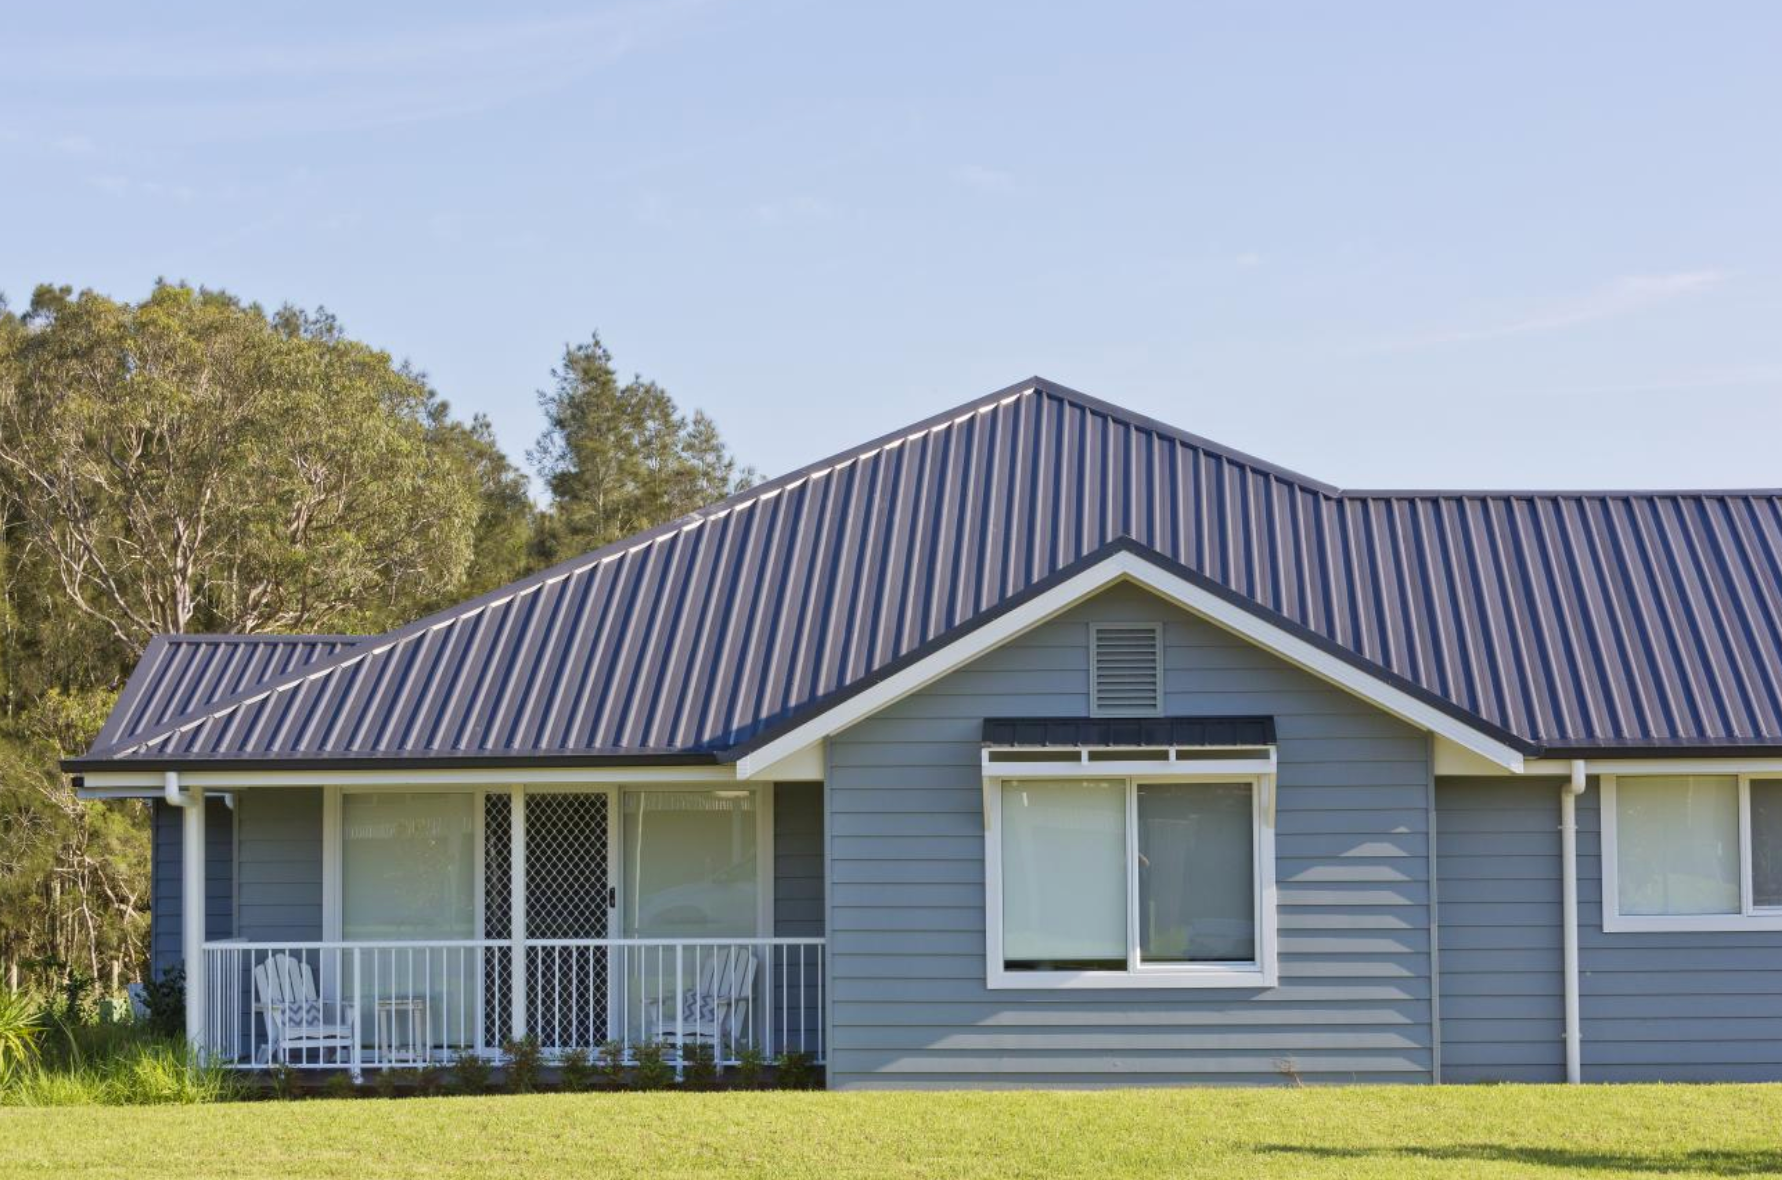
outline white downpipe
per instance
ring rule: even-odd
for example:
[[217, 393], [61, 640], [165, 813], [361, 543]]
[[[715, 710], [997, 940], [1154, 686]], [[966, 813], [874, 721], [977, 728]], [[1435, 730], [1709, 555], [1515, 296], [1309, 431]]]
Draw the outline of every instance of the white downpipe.
[[206, 933], [205, 812], [203, 788], [195, 785], [182, 790], [179, 771], [169, 770], [164, 773], [164, 797], [167, 803], [182, 810], [181, 941], [185, 981], [185, 1019], [188, 1044], [201, 1055], [206, 1049], [206, 976], [204, 960], [204, 946]]
[[1562, 895], [1562, 925], [1564, 992], [1564, 1023], [1566, 1079], [1571, 1085], [1581, 1082], [1581, 1034], [1577, 897], [1577, 857], [1576, 798], [1585, 791], [1587, 767], [1583, 760], [1571, 760], [1570, 778], [1561, 791]]

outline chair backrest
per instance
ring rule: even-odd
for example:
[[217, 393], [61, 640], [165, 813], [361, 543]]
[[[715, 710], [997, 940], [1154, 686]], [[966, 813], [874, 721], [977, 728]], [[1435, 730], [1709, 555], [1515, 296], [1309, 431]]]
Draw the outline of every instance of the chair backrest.
[[284, 952], [279, 952], [271, 955], [254, 968], [253, 975], [256, 1000], [265, 1013], [269, 1027], [275, 1032], [286, 1025], [289, 1015], [301, 1006], [318, 1001], [318, 995], [313, 973], [308, 963]]

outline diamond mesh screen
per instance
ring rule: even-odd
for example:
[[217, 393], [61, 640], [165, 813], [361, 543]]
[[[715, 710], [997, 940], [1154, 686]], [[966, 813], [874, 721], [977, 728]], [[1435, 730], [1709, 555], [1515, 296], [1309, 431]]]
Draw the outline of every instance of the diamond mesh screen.
[[[507, 793], [491, 793], [485, 795], [483, 938], [488, 939], [506, 939], [511, 937], [511, 800]], [[499, 1046], [511, 1033], [511, 1004], [509, 986], [511, 975], [511, 950], [507, 948], [487, 948], [484, 959], [483, 1044], [485, 1051]]]
[[[604, 793], [540, 793], [526, 798], [526, 937], [534, 939], [602, 939], [608, 936], [609, 899], [608, 852], [608, 799]], [[529, 1025], [544, 1048], [595, 1047], [607, 1037], [608, 953], [604, 948], [541, 946], [528, 949], [527, 977]]]

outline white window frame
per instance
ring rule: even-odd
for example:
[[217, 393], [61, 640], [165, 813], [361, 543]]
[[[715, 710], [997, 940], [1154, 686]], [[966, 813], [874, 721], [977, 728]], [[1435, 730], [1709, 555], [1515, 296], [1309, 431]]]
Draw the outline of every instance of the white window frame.
[[[1676, 770], [1655, 768], [1651, 773], [1602, 776], [1601, 830], [1602, 930], [1607, 933], [1721, 931], [1782, 931], [1782, 907], [1756, 907], [1753, 902], [1751, 844], [1750, 785], [1753, 780], [1782, 780], [1782, 772], [1744, 773], [1723, 769], [1689, 767]], [[1616, 788], [1617, 778], [1674, 777], [1682, 776], [1731, 777], [1738, 781], [1740, 908], [1738, 913], [1678, 915], [1624, 915], [1619, 912], [1619, 869], [1617, 829], [1618, 822]]]
[[[1272, 749], [1268, 759], [1207, 763], [1086, 763], [1080, 760], [995, 764], [998, 773], [984, 777], [985, 830], [986, 986], [991, 989], [1113, 989], [1270, 988], [1278, 984], [1275, 858], [1275, 775]], [[1121, 780], [1126, 786], [1127, 944], [1128, 964], [1125, 970], [1011, 971], [1004, 966], [1001, 837], [1002, 781], [1064, 780], [1085, 778]], [[1253, 854], [1256, 960], [1246, 963], [1184, 963], [1146, 964], [1139, 960], [1136, 789], [1141, 783], [1197, 783], [1244, 783], [1250, 786], [1253, 806]]]

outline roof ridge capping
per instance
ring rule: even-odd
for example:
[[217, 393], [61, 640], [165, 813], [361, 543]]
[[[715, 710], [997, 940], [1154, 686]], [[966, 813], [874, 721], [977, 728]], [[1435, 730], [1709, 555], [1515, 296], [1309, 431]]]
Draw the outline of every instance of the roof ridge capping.
[[157, 633], [151, 636], [151, 641], [157, 639], [170, 643], [222, 642], [241, 643], [279, 643], [317, 642], [354, 643], [378, 637], [376, 633], [357, 635], [333, 633], [260, 633], [194, 632], [190, 633]]
[[1506, 489], [1344, 489], [1338, 494], [1346, 499], [1592, 499], [1596, 500], [1681, 498], [1686, 499], [1745, 499], [1782, 497], [1782, 488], [1632, 489]]

